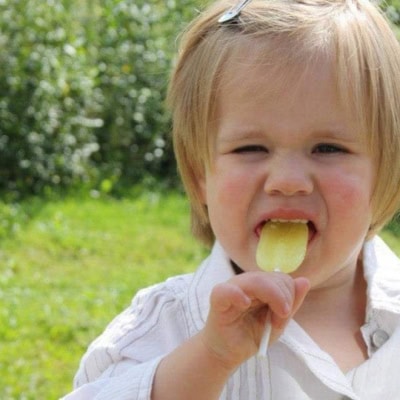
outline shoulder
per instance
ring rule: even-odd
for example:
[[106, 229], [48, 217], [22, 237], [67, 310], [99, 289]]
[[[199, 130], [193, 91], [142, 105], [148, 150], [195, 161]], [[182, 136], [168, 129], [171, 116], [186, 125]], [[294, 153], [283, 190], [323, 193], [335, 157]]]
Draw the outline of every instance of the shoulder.
[[400, 279], [400, 259], [380, 237], [376, 236], [369, 241], [365, 243], [363, 255], [364, 271], [367, 280], [375, 277], [376, 276], [382, 280], [389, 280], [393, 279], [397, 281]]
[[171, 278], [166, 281], [141, 290], [136, 294], [128, 308], [126, 309], [109, 324], [104, 333], [95, 343], [103, 342], [110, 343], [114, 343], [121, 347], [125, 346], [127, 341], [131, 341], [141, 338], [159, 325], [168, 325], [176, 323], [181, 323], [183, 319], [178, 316], [184, 312], [185, 297], [192, 278], [192, 273]]
[[128, 307], [109, 324], [103, 333], [90, 345], [88, 350], [82, 359], [78, 372], [75, 378], [75, 387], [100, 378], [119, 374], [127, 368], [140, 365], [156, 359], [170, 352], [183, 342], [203, 328], [209, 309], [209, 296], [215, 284], [225, 281], [232, 276], [233, 272], [228, 259], [220, 246], [216, 245], [213, 249], [211, 255], [204, 260], [194, 273], [176, 276], [163, 282], [141, 290], [137, 293]]
[[189, 288], [194, 275], [192, 274], [178, 276], [171, 278], [164, 282], [141, 290], [135, 296], [131, 304], [120, 317], [108, 327], [112, 330], [116, 324], [119, 325], [118, 332], [122, 332], [121, 327], [125, 331], [131, 332], [135, 330], [137, 337], [161, 325], [165, 329], [176, 325], [185, 326], [186, 322], [184, 316], [186, 309], [187, 298], [189, 295]]
[[376, 237], [365, 244], [364, 251], [364, 274], [368, 287], [368, 293], [372, 304], [375, 308], [382, 309], [386, 309], [396, 314], [400, 314], [400, 261], [398, 257], [386, 244], [381, 238]]
[[193, 275], [189, 274], [171, 278], [164, 282], [141, 290], [134, 297], [130, 305], [109, 324], [104, 331], [90, 346], [82, 359], [81, 364], [75, 379], [75, 384], [79, 386], [87, 382], [95, 380], [104, 373], [108, 375], [115, 373], [110, 371], [117, 371], [128, 359], [130, 364], [140, 364], [160, 356], [170, 351], [189, 337], [189, 331], [186, 305], [186, 297]]

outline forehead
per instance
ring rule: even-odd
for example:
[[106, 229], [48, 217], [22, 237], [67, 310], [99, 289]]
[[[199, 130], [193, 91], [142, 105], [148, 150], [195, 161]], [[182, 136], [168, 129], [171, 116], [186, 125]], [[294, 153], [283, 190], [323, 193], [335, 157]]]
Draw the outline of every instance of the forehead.
[[289, 81], [297, 81], [298, 79], [309, 66], [317, 56], [305, 51], [295, 51], [292, 44], [286, 39], [277, 37], [273, 38], [266, 36], [255, 38], [251, 36], [247, 37], [240, 37], [228, 44], [229, 49], [226, 53], [226, 57], [221, 66], [216, 93], [217, 95], [217, 102], [221, 102], [222, 97], [229, 96], [234, 92], [241, 91], [240, 95], [260, 96], [264, 97], [267, 95], [266, 90], [271, 91], [270, 95], [275, 94], [272, 92], [280, 92]]
[[[276, 52], [265, 52], [265, 47], [260, 50], [259, 46], [248, 46], [239, 51], [234, 51], [225, 65], [221, 77], [217, 98], [217, 118], [230, 118], [235, 121], [247, 114], [251, 119], [255, 112], [268, 114], [285, 116], [288, 112], [295, 118], [297, 113], [305, 113], [310, 119], [324, 113], [332, 119], [347, 119], [347, 113], [344, 112], [337, 89], [334, 65], [330, 57], [323, 55], [314, 55], [306, 60], [296, 59], [289, 60], [285, 54], [281, 58]], [[304, 98], [304, 104], [297, 104], [302, 102]]]
[[280, 143], [285, 146], [293, 146], [310, 141], [322, 140], [327, 141], [331, 140], [360, 146], [372, 156], [375, 152], [369, 147], [368, 137], [349, 108], [342, 102], [336, 82], [335, 65], [329, 57], [316, 57], [310, 62], [300, 62], [286, 65], [270, 60], [264, 64], [257, 55], [253, 60], [249, 51], [232, 60], [225, 70], [216, 104], [215, 134], [211, 144], [215, 146], [210, 155], [220, 146], [252, 140], [266, 140], [270, 145]]
[[292, 79], [297, 80], [306, 71], [312, 69], [315, 64], [322, 66], [326, 70], [330, 70], [333, 74], [335, 71], [335, 55], [333, 50], [328, 46], [319, 49], [309, 45], [307, 41], [294, 40], [285, 36], [279, 36], [271, 37], [267, 35], [256, 37], [250, 35], [235, 38], [227, 44], [226, 58], [222, 64], [220, 74], [220, 85], [226, 85], [233, 81], [242, 79], [246, 75], [250, 76], [255, 73], [259, 75], [259, 79], [263, 78], [267, 80], [275, 79], [280, 77], [284, 80]]

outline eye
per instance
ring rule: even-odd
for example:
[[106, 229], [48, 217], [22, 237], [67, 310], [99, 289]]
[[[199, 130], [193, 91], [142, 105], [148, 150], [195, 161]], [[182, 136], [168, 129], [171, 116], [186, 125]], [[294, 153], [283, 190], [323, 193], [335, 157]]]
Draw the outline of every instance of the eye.
[[328, 154], [343, 153], [347, 153], [347, 150], [343, 147], [339, 145], [336, 144], [322, 143], [317, 145], [313, 148], [313, 153], [322, 154]]
[[247, 146], [242, 146], [237, 148], [232, 151], [235, 153], [240, 154], [247, 153], [268, 152], [268, 149], [261, 145], [245, 145]]

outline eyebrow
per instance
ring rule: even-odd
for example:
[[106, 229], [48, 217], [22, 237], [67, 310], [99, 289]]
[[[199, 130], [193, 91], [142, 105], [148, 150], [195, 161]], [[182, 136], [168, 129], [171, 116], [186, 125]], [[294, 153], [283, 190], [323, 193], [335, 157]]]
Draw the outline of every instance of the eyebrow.
[[[217, 134], [216, 140], [221, 143], [227, 143], [239, 141], [252, 140], [277, 136], [272, 134], [268, 136], [268, 130], [263, 130], [256, 128], [239, 128], [236, 126], [231, 127], [233, 128], [227, 127], [229, 128], [221, 132], [227, 133], [223, 135]], [[360, 139], [364, 140], [362, 135], [358, 134], [352, 135], [347, 134], [344, 127], [340, 126], [332, 126], [331, 128], [319, 129], [309, 132], [307, 138], [314, 138], [322, 140], [335, 140], [347, 143], [357, 143]]]
[[[232, 129], [227, 129], [221, 132], [220, 130], [216, 136], [216, 141], [220, 143], [225, 143], [245, 141], [258, 139], [266, 137], [266, 133], [259, 129], [241, 129], [236, 127], [232, 127]], [[220, 133], [224, 133], [221, 135]]]

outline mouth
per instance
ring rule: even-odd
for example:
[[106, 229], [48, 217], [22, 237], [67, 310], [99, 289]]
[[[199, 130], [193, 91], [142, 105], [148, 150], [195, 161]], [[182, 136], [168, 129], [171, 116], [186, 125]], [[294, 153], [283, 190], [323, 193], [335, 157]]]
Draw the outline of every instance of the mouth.
[[261, 232], [261, 231], [265, 224], [269, 222], [293, 223], [302, 223], [307, 225], [308, 231], [308, 244], [312, 241], [317, 234], [317, 229], [313, 221], [304, 219], [285, 219], [276, 218], [272, 219], [268, 219], [263, 221], [257, 226], [256, 230], [256, 234], [259, 239]]

